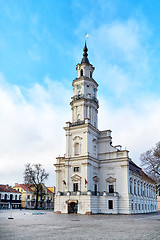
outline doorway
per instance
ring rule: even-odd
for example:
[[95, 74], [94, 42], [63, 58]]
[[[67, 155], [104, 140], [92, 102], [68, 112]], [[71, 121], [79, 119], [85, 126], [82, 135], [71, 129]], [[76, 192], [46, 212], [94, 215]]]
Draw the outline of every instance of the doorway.
[[71, 214], [72, 213], [73, 215], [73, 213], [77, 214], [77, 210], [78, 206], [77, 202], [71, 202], [69, 203], [68, 204], [68, 213]]

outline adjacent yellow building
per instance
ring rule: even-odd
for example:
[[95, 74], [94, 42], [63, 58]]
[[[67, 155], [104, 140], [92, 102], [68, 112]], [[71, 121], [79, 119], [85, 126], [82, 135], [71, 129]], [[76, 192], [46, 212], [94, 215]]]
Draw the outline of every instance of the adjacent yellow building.
[[[19, 184], [17, 182], [13, 188], [14, 189], [20, 192], [21, 192], [22, 196], [21, 203], [21, 207], [23, 208], [27, 208], [31, 209], [35, 208], [36, 200], [35, 192], [34, 191], [34, 185], [32, 184]], [[47, 209], [53, 209], [54, 207], [54, 196], [53, 192], [54, 188], [50, 187], [48, 188], [44, 185], [42, 185], [43, 189], [43, 195], [39, 196], [38, 201], [38, 208]]]

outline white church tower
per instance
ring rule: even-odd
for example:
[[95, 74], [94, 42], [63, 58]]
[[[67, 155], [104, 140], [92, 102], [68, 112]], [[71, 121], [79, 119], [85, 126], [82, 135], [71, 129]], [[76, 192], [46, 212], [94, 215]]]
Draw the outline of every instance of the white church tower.
[[[122, 213], [126, 214], [143, 212], [142, 207], [143, 196], [134, 203], [130, 184], [136, 177], [136, 182], [141, 182], [142, 186], [146, 180], [142, 179], [141, 169], [137, 166], [129, 159], [127, 150], [121, 150], [121, 146], [112, 146], [111, 130], [99, 131], [98, 128], [98, 110], [99, 106], [97, 98], [97, 90], [98, 84], [93, 78], [94, 67], [89, 61], [87, 52], [88, 50], [85, 42], [81, 63], [77, 65], [76, 69], [79, 77], [74, 79], [72, 84], [73, 88], [73, 96], [70, 103], [72, 111], [72, 123], [68, 122], [64, 128], [66, 132], [66, 154], [62, 157], [58, 157], [55, 165], [56, 169], [56, 185], [55, 208], [55, 212], [60, 213], [78, 213], [82, 214], [103, 213], [111, 213], [115, 214]], [[140, 204], [141, 207], [138, 211], [133, 208], [132, 204]], [[154, 184], [152, 180], [147, 177], [147, 180], [154, 190]], [[152, 205], [156, 205], [155, 200]], [[153, 208], [156, 212], [156, 207]]]

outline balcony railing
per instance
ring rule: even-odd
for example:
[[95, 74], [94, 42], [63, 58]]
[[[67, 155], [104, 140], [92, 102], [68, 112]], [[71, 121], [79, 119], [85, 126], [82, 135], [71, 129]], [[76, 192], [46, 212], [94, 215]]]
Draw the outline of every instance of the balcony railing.
[[75, 192], [71, 191], [66, 192], [62, 192], [58, 191], [57, 194], [57, 195], [61, 196], [65, 196], [69, 195], [72, 196], [81, 195], [85, 195], [100, 196], [109, 196], [114, 197], [112, 196], [117, 197], [119, 196], [119, 193], [118, 192], [110, 193], [105, 192], [107, 191], [100, 192], [96, 192], [96, 193], [93, 191], [89, 191], [83, 192], [79, 191]]
[[84, 124], [86, 122], [84, 120], [82, 121], [79, 120], [73, 123], [70, 123], [70, 127]]
[[97, 104], [98, 104], [98, 100], [95, 96], [91, 97], [90, 96], [86, 97], [85, 98], [84, 94], [78, 94], [80, 95], [76, 95], [71, 98], [73, 101], [81, 99], [89, 100], [88, 99], [93, 101]]

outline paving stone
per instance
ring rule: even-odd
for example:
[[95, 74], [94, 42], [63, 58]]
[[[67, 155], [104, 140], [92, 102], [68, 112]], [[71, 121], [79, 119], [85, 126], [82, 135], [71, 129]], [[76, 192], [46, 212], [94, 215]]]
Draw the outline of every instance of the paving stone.
[[[160, 212], [156, 213], [149, 214], [131, 215], [88, 215], [56, 214], [51, 211], [18, 210], [12, 210], [12, 215], [10, 210], [0, 210], [0, 239], [7, 240], [29, 240], [27, 239], [36, 240], [64, 239], [66, 240], [71, 239], [82, 240], [95, 240], [99, 239], [112, 240], [126, 240], [130, 239], [141, 240], [160, 240]], [[8, 219], [11, 215], [14, 219]]]

